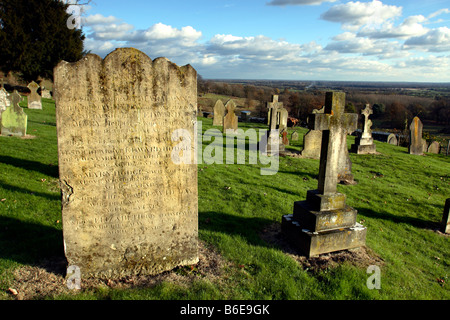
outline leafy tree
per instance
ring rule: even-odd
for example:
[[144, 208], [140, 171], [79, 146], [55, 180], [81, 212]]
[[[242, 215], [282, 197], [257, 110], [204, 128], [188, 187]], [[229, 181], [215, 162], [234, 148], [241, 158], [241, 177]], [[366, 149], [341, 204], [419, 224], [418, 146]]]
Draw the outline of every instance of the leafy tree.
[[38, 77], [53, 78], [53, 68], [62, 60], [72, 62], [80, 60], [84, 54], [83, 47], [84, 35], [80, 29], [69, 29], [67, 25], [70, 16], [66, 11], [69, 5], [59, 0], [0, 0], [0, 66], [5, 75], [11, 71], [18, 72], [25, 81], [37, 80]]

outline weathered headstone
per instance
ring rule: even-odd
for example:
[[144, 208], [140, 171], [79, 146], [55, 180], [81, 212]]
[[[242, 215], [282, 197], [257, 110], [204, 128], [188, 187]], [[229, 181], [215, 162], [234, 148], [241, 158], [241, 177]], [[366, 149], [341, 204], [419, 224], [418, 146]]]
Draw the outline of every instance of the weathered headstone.
[[388, 136], [387, 141], [389, 144], [398, 146], [398, 140], [395, 134], [393, 133]]
[[[192, 150], [187, 138], [195, 138], [194, 125], [196, 120], [197, 98], [196, 72], [190, 65], [179, 67], [165, 58], [158, 58], [153, 61], [145, 54], [133, 48], [120, 48], [107, 55], [104, 60], [96, 55], [90, 54], [76, 63], [60, 62], [55, 69], [54, 76], [60, 183], [62, 191], [62, 215], [65, 252], [69, 266], [79, 267], [82, 277], [117, 277], [140, 274], [156, 274], [181, 265], [191, 265], [198, 262], [198, 211], [197, 166], [194, 160], [194, 153], [190, 154], [190, 164], [179, 163], [180, 153]], [[180, 141], [188, 144], [184, 148], [178, 146]]]
[[439, 154], [440, 152], [440, 146], [439, 142], [435, 141], [434, 141], [430, 143], [428, 147], [427, 152], [430, 153]]
[[374, 143], [372, 136], [372, 129], [371, 131], [372, 121], [368, 118], [374, 112], [368, 103], [365, 108], [360, 112], [364, 117], [364, 125], [361, 138], [355, 138], [355, 143], [351, 147], [351, 152], [359, 154], [376, 154], [376, 146]]
[[424, 149], [424, 141], [426, 144], [426, 139], [425, 141], [422, 137], [422, 131], [423, 127], [422, 123], [418, 117], [415, 117], [412, 121], [411, 125], [410, 126], [410, 139], [409, 152], [410, 154], [419, 155], [423, 155]]
[[23, 110], [19, 105], [22, 99], [19, 93], [15, 90], [10, 96], [10, 106], [7, 107], [6, 110], [1, 113], [1, 135], [8, 136], [26, 136], [27, 128], [27, 116]]
[[[322, 138], [322, 131], [310, 129], [304, 136], [303, 143], [303, 149], [301, 152], [302, 157], [315, 159], [319, 159], [321, 150]], [[311, 112], [314, 114], [320, 113], [324, 114], [324, 107], [320, 109], [315, 109]]]
[[309, 257], [316, 256], [320, 254], [363, 246], [366, 238], [366, 228], [356, 222], [357, 210], [345, 204], [346, 196], [341, 193], [337, 192], [338, 174], [337, 175], [340, 143], [347, 132], [356, 130], [358, 114], [344, 114], [345, 94], [340, 92], [327, 92], [326, 97], [325, 114], [310, 114], [309, 127], [316, 130], [323, 130], [323, 134], [319, 172], [319, 178], [318, 189], [308, 191], [306, 201], [295, 202], [293, 214], [282, 216], [282, 232], [302, 251]]
[[216, 101], [213, 111], [214, 114], [213, 123], [214, 126], [223, 126], [224, 117], [225, 111], [225, 107], [222, 101], [220, 99]]
[[267, 154], [271, 155], [272, 154], [278, 154], [285, 151], [285, 150], [282, 138], [280, 136], [281, 131], [280, 128], [280, 111], [283, 107], [283, 103], [278, 101], [278, 95], [274, 95], [272, 101], [268, 103], [269, 115], [270, 116], [269, 121], [269, 131], [267, 135]]
[[38, 93], [37, 90], [39, 89], [39, 85], [35, 82], [33, 80], [28, 86], [31, 92], [28, 96], [28, 109], [42, 109], [42, 104], [41, 97]]
[[450, 198], [448, 199], [446, 199], [443, 216], [441, 224], [441, 229], [443, 233], [450, 233]]
[[41, 97], [47, 99], [52, 99], [51, 93], [50, 90], [46, 89], [45, 87], [41, 87]]
[[299, 135], [297, 131], [294, 131], [291, 135], [291, 141], [298, 141], [299, 137]]
[[225, 132], [228, 130], [230, 130], [234, 132], [238, 129], [238, 118], [235, 113], [236, 106], [235, 102], [231, 99], [226, 103], [225, 108], [227, 110], [227, 114], [225, 116], [223, 120], [223, 132]]

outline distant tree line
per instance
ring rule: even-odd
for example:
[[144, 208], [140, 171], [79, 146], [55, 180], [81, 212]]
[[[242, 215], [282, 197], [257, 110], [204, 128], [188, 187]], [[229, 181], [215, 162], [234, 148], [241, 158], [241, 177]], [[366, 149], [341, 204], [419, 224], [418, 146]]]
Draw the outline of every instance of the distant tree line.
[[[415, 116], [419, 116], [422, 120], [435, 122], [450, 127], [450, 99], [446, 97], [427, 98], [401, 94], [365, 93], [359, 90], [346, 90], [346, 112], [359, 113], [368, 103], [372, 106], [374, 111], [372, 118], [382, 121], [384, 128], [404, 130]], [[288, 111], [290, 116], [296, 118], [305, 123], [307, 116], [315, 109], [320, 109], [324, 104], [324, 90], [300, 90], [248, 84], [232, 83], [221, 81], [204, 80], [199, 75], [198, 88], [199, 94], [213, 93], [242, 98], [246, 98], [244, 107], [259, 111], [261, 116], [265, 116], [267, 111], [267, 102], [272, 101], [272, 95], [279, 95], [279, 99]]]

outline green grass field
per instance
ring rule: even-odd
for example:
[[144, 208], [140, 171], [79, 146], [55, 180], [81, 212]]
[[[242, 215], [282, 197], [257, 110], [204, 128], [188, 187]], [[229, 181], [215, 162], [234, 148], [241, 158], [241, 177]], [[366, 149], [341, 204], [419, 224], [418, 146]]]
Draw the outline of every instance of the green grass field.
[[[269, 231], [277, 230], [283, 215], [292, 213], [294, 201], [305, 200], [307, 191], [317, 187], [319, 160], [284, 157], [280, 157], [278, 174], [271, 176], [260, 175], [261, 164], [199, 164], [198, 180], [199, 194], [199, 238], [205, 246], [215, 251], [223, 262], [214, 268], [215, 276], [209, 275], [198, 266], [178, 268], [152, 284], [127, 287], [100, 285], [93, 285], [78, 291], [48, 291], [35, 289], [34, 299], [122, 299], [261, 300], [320, 300], [324, 299], [367, 300], [377, 299], [402, 300], [448, 300], [450, 296], [450, 254], [449, 237], [437, 231], [442, 217], [445, 200], [450, 197], [450, 157], [432, 154], [421, 156], [409, 155], [405, 149], [376, 141], [378, 155], [351, 155], [356, 185], [339, 185], [338, 190], [347, 195], [347, 203], [358, 210], [357, 220], [367, 227], [367, 262], [346, 260], [316, 268], [285, 249], [281, 241], [269, 241]], [[28, 115], [28, 132], [34, 139], [0, 137], [0, 300], [17, 299], [8, 288], [26, 288], [26, 283], [18, 283], [18, 276], [30, 268], [63, 256], [60, 192], [58, 186], [58, 164], [54, 101], [43, 99], [43, 110], [24, 110]], [[367, 267], [372, 262], [381, 269], [381, 289], [369, 289]], [[298, 128], [300, 140], [292, 143], [290, 148], [301, 151], [304, 128]], [[200, 118], [204, 130], [212, 128], [212, 119]], [[240, 128], [267, 128], [263, 125], [239, 123]], [[354, 137], [348, 137], [349, 146], [354, 141]], [[210, 142], [203, 142], [204, 149]]]

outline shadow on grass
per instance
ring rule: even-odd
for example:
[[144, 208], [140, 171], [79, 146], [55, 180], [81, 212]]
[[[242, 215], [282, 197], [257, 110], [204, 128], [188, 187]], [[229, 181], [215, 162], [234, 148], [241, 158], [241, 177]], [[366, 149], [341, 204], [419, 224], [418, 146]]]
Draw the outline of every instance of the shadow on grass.
[[59, 177], [58, 166], [49, 165], [39, 162], [35, 161], [16, 158], [8, 156], [0, 156], [0, 162], [5, 164], [10, 165], [27, 170], [36, 171], [51, 177], [57, 178]]
[[261, 239], [260, 232], [266, 227], [275, 222], [271, 220], [257, 217], [241, 217], [215, 211], [209, 211], [205, 212], [199, 212], [199, 230], [207, 230], [226, 234], [234, 236], [240, 236], [246, 239], [249, 244], [259, 246], [268, 247], [269, 245]]
[[396, 223], [400, 223], [407, 224], [414, 227], [424, 229], [428, 229], [435, 230], [440, 228], [440, 224], [434, 221], [417, 218], [413, 217], [399, 216], [389, 213], [385, 212], [376, 212], [370, 209], [364, 208], [358, 209], [360, 208], [354, 208], [358, 210], [358, 214], [361, 214], [368, 217], [375, 219], [381, 219], [390, 221]]
[[52, 201], [55, 200], [61, 200], [61, 195], [59, 194], [51, 194], [39, 192], [36, 192], [23, 188], [6, 184], [0, 181], [0, 185], [3, 189], [15, 192], [20, 192], [26, 194], [32, 195], [45, 198]]
[[[11, 260], [21, 264], [36, 266], [42, 266], [54, 273], [62, 273], [66, 271], [61, 265], [61, 261], [65, 261], [63, 242], [63, 235], [62, 230], [39, 224], [20, 220], [8, 217], [0, 216], [0, 259]], [[55, 268], [55, 263], [49, 265], [48, 261], [58, 261], [58, 268]]]

